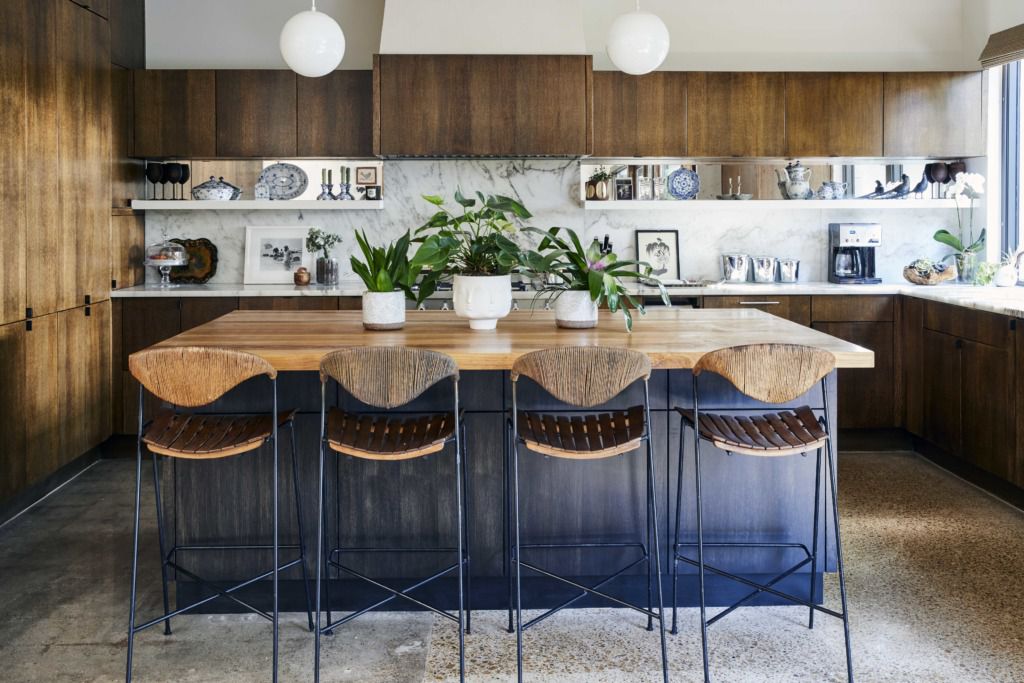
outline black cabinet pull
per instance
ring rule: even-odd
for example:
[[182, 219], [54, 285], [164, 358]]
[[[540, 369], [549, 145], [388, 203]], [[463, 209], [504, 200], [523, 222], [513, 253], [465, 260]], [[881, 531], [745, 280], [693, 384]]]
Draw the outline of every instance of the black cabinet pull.
[[84, 313], [86, 317], [90, 317], [91, 315], [91, 306], [86, 306], [84, 310]]
[[963, 349], [964, 345], [964, 341], [961, 339], [956, 339], [955, 344], [955, 348], [958, 349]]
[[33, 308], [27, 306], [26, 311], [26, 318], [29, 319], [33, 318], [34, 316], [33, 312]]
[[91, 305], [91, 295], [87, 294], [84, 297], [84, 303], [86, 306]]
[[1017, 320], [1012, 318], [1009, 322], [1009, 327], [1011, 331], [1016, 331], [1017, 327]]
[[111, 282], [111, 289], [117, 289], [117, 281], [116, 279], [112, 279]]
[[33, 327], [33, 323], [31, 319], [27, 320], [26, 321], [26, 331], [32, 331]]

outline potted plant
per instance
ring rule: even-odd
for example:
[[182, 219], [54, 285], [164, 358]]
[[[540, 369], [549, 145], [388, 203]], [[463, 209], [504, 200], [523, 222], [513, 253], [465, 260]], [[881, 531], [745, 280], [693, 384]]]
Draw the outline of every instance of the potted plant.
[[592, 200], [601, 201], [608, 200], [610, 195], [609, 188], [609, 184], [613, 176], [608, 172], [604, 166], [599, 166], [591, 175], [588, 180], [585, 188], [587, 200]]
[[337, 244], [342, 242], [341, 237], [337, 234], [324, 231], [313, 226], [308, 232], [306, 239], [306, 247], [309, 252], [314, 253], [319, 252], [316, 262], [316, 280], [318, 284], [333, 286], [338, 285], [339, 275], [338, 260], [330, 256], [330, 250]]
[[415, 231], [415, 240], [422, 244], [414, 259], [415, 263], [434, 262], [444, 263], [444, 274], [453, 276], [453, 299], [456, 315], [469, 319], [471, 329], [478, 330], [494, 329], [498, 319], [507, 316], [511, 309], [511, 272], [519, 263], [520, 247], [509, 237], [517, 230], [511, 218], [526, 219], [532, 216], [523, 205], [507, 196], [476, 194], [476, 199], [466, 197], [457, 189], [453, 199], [462, 208], [461, 213], [454, 213], [447, 208], [443, 197], [423, 194], [424, 199], [438, 208], [428, 221]]
[[[954, 253], [945, 258], [953, 257], [956, 263], [958, 283], [974, 283], [976, 279], [977, 257], [984, 249], [986, 241], [986, 230], [982, 228], [976, 239], [973, 226], [974, 201], [984, 194], [984, 177], [974, 173], [960, 173], [955, 176], [954, 181], [946, 193], [946, 197], [954, 199], [956, 206], [958, 222], [958, 234], [954, 235], [944, 228], [934, 234], [935, 240], [954, 249]], [[968, 229], [965, 235], [959, 199], [966, 196], [969, 200], [968, 217]]]
[[612, 313], [622, 310], [627, 331], [631, 331], [633, 320], [631, 309], [637, 310], [642, 316], [645, 312], [643, 305], [630, 294], [622, 282], [622, 278], [637, 278], [658, 287], [665, 305], [670, 305], [668, 295], [660, 281], [650, 275], [651, 265], [640, 261], [619, 260], [614, 253], [601, 254], [601, 248], [596, 240], [585, 250], [578, 236], [572, 229], [555, 227], [545, 231], [534, 228], [524, 228], [530, 232], [541, 234], [542, 238], [536, 250], [524, 250], [521, 255], [523, 266], [530, 274], [546, 278], [550, 275], [558, 279], [557, 284], [546, 284], [541, 293], [554, 298], [556, 325], [566, 328], [590, 328], [596, 326], [599, 306], [605, 302]]
[[[421, 258], [416, 264], [407, 256], [412, 238], [408, 232], [387, 247], [372, 247], [364, 232], [356, 231], [355, 237], [362, 256], [351, 255], [350, 262], [353, 272], [361, 278], [367, 289], [362, 295], [362, 315], [364, 328], [371, 330], [390, 330], [403, 328], [405, 321], [405, 299], [409, 298], [419, 304], [435, 291], [438, 274], [434, 271], [424, 272], [427, 262]], [[423, 275], [418, 287], [417, 280]]]
[[1012, 287], [1016, 286], [1019, 278], [1019, 265], [1021, 257], [1024, 256], [1024, 247], [1021, 247], [1014, 251], [1007, 253], [1002, 260], [994, 278], [995, 285], [999, 287]]

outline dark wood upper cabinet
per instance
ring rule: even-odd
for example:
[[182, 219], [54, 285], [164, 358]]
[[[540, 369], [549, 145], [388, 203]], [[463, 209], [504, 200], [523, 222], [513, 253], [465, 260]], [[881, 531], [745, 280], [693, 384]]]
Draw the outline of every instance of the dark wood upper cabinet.
[[289, 70], [218, 70], [216, 76], [216, 156], [232, 158], [267, 157], [290, 157], [296, 155], [297, 124], [297, 97], [296, 74]]
[[383, 156], [570, 156], [591, 154], [593, 142], [591, 57], [585, 56], [428, 55], [380, 55], [375, 58], [374, 91], [374, 152]]
[[117, 2], [117, 0], [70, 0], [75, 4], [91, 11], [99, 15], [104, 18], [109, 18], [111, 13], [111, 3]]
[[688, 155], [694, 157], [779, 157], [785, 155], [785, 75], [780, 73], [720, 72], [699, 72], [689, 74], [687, 100], [687, 127]]
[[616, 71], [594, 72], [594, 155], [601, 157], [624, 157], [683, 156], [687, 154], [686, 133], [687, 76], [686, 72], [657, 72], [643, 76], [632, 76]]
[[883, 153], [883, 78], [881, 73], [803, 73], [786, 74], [786, 133], [787, 155], [794, 157], [880, 157]]
[[215, 72], [210, 70], [137, 70], [133, 72], [135, 130], [133, 155], [143, 158], [184, 157], [209, 158], [217, 156], [216, 135], [217, 124], [215, 103], [216, 83]]
[[981, 156], [985, 154], [984, 115], [984, 78], [982, 72], [909, 72], [905, 73], [885, 73], [884, 78], [884, 156], [889, 157], [919, 157], [942, 158], [965, 156]]
[[146, 65], [145, 42], [145, 0], [110, 0], [109, 17], [111, 36], [111, 62], [127, 69], [143, 69]]
[[302, 123], [297, 130], [297, 157], [325, 156], [330, 157], [372, 157], [373, 85], [373, 73], [367, 70], [339, 70], [320, 78], [297, 77], [297, 111]]

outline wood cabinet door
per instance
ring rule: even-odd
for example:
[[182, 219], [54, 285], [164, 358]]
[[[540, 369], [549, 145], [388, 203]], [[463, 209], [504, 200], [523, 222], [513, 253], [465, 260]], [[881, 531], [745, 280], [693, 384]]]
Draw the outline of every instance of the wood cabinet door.
[[896, 427], [898, 423], [896, 407], [894, 324], [890, 322], [813, 322], [812, 327], [827, 334], [872, 350], [875, 354], [874, 367], [859, 369], [839, 369], [838, 374], [838, 427], [849, 429], [879, 429]]
[[802, 72], [786, 74], [786, 89], [785, 112], [787, 154], [794, 157], [822, 157], [835, 156], [858, 157], [881, 157], [883, 153], [883, 78], [881, 73], [818, 73]]
[[70, 0], [75, 4], [96, 14], [104, 18], [109, 18], [111, 9], [111, 3], [117, 0]]
[[965, 457], [975, 465], [1008, 481], [1013, 481], [1017, 471], [1016, 453], [1015, 394], [1017, 377], [1015, 373], [1015, 354], [1013, 348], [1000, 348], [968, 340], [961, 340], [963, 430], [962, 435], [962, 450]]
[[636, 78], [636, 103], [637, 157], [682, 156], [687, 155], [687, 72], [658, 71]]
[[299, 296], [295, 297], [243, 297], [239, 299], [239, 310], [287, 310], [291, 311], [310, 310], [338, 310], [339, 304], [339, 298], [326, 296]]
[[291, 157], [296, 155], [297, 127], [297, 101], [296, 74], [289, 70], [218, 70], [216, 76], [216, 156], [242, 158], [265, 157]]
[[55, 264], [63, 273], [59, 301], [60, 309], [83, 305], [89, 296], [93, 302], [109, 297], [110, 203], [111, 190], [110, 167], [111, 150], [109, 28], [105, 20], [68, 2], [58, 4], [57, 21], [57, 106], [59, 133], [59, 192], [61, 233], [59, 262], [47, 266], [46, 271], [52, 271]]
[[143, 215], [130, 212], [130, 210], [122, 210], [111, 216], [111, 247], [109, 251], [111, 276], [111, 287], [120, 289], [145, 283], [145, 269], [143, 264], [145, 245], [145, 221]]
[[111, 33], [111, 62], [126, 69], [144, 69], [146, 64], [145, 43], [145, 0], [110, 0], [109, 20]]
[[485, 155], [506, 156], [590, 154], [593, 148], [592, 89], [591, 57], [587, 56], [509, 55], [381, 55], [375, 58], [375, 153], [387, 156]]
[[23, 412], [26, 431], [26, 461], [25, 465], [26, 485], [37, 483], [55, 472], [66, 460], [62, 459], [60, 436], [62, 420], [61, 407], [59, 399], [62, 386], [59, 326], [59, 314], [51, 314], [32, 319], [32, 329], [25, 332], [25, 349], [24, 370], [25, 380]]
[[3, 95], [0, 117], [0, 174], [4, 180], [0, 185], [0, 241], [3, 251], [3, 260], [0, 266], [0, 325], [24, 318], [27, 298], [25, 286], [26, 258], [26, 203], [28, 171], [25, 124], [27, 114], [26, 99], [30, 96], [26, 87], [26, 66], [28, 50], [27, 32], [30, 27], [28, 2], [0, 2], [0, 91]]
[[133, 158], [134, 138], [134, 91], [132, 70], [113, 65], [111, 72], [111, 207], [130, 207], [132, 199], [145, 199], [147, 186], [144, 173], [144, 165], [140, 160]]
[[185, 331], [225, 315], [239, 308], [239, 299], [235, 297], [217, 297], [213, 298], [201, 297], [181, 298], [181, 331]]
[[908, 72], [904, 73], [885, 73], [884, 78], [884, 156], [889, 157], [920, 157], [937, 158], [967, 156], [981, 156], [985, 154], [984, 72]]
[[0, 324], [0, 379], [6, 408], [0, 412], [0, 442], [3, 446], [0, 450], [0, 503], [6, 502], [25, 485], [26, 417], [22, 409], [15, 408], [24, 405], [25, 383], [25, 323]]
[[61, 418], [60, 465], [64, 464], [102, 443], [111, 434], [111, 415], [110, 366], [111, 358], [110, 329], [110, 301], [105, 301], [98, 304], [70, 309], [58, 313], [60, 373], [60, 392], [59, 401]]
[[296, 154], [300, 157], [372, 157], [373, 119], [373, 72], [368, 70], [338, 70], [320, 78], [297, 77], [297, 109], [303, 125], [298, 126]]
[[755, 296], [708, 296], [703, 299], [703, 308], [752, 308], [764, 311], [785, 319], [807, 326], [811, 325], [811, 296]]
[[901, 296], [900, 301], [901, 311], [900, 316], [901, 332], [899, 336], [901, 346], [900, 357], [902, 365], [903, 399], [903, 425], [906, 430], [919, 437], [923, 437], [923, 406], [925, 366], [923, 360], [924, 336], [924, 301], [913, 297]]
[[757, 72], [695, 72], [688, 75], [687, 110], [687, 129], [688, 155], [696, 157], [780, 157], [785, 155], [785, 74], [779, 73]]
[[593, 75], [593, 91], [594, 155], [598, 157], [629, 157], [638, 155], [637, 100], [637, 78], [618, 71], [595, 71]]
[[922, 434], [924, 438], [951, 454], [961, 456], [962, 431], [962, 368], [959, 338], [925, 328], [922, 337], [923, 348], [922, 363], [924, 369], [922, 387]]
[[216, 135], [216, 72], [209, 70], [134, 70], [133, 74], [134, 92], [134, 137], [133, 156], [141, 158], [166, 158], [170, 157], [189, 158], [209, 158], [217, 156]]

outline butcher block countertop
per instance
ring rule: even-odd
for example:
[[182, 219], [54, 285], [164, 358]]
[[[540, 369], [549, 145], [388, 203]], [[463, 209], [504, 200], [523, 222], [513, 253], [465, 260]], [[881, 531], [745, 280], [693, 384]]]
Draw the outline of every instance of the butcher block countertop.
[[645, 316], [635, 316], [633, 333], [627, 333], [621, 315], [601, 310], [598, 327], [587, 330], [557, 329], [551, 311], [517, 311], [499, 321], [496, 331], [474, 331], [451, 311], [408, 311], [405, 328], [395, 331], [364, 331], [360, 311], [236, 311], [158, 343], [156, 347], [218, 346], [256, 353], [281, 371], [318, 371], [321, 358], [331, 350], [354, 346], [387, 345], [427, 348], [451, 355], [462, 370], [510, 370], [515, 359], [526, 352], [558, 346], [593, 345], [629, 348], [647, 354], [656, 369], [689, 369], [705, 352], [729, 346], [757, 343], [783, 343], [809, 345], [833, 352], [839, 368], [871, 368], [874, 363], [873, 351], [758, 310], [654, 308]]

